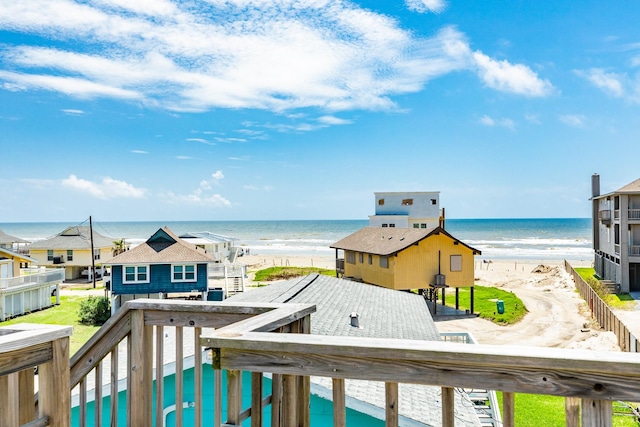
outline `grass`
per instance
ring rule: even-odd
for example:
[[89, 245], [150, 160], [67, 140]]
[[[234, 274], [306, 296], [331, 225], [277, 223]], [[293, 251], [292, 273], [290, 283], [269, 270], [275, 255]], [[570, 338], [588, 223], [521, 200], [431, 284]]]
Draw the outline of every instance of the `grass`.
[[0, 326], [6, 326], [21, 323], [50, 324], [73, 326], [73, 333], [70, 338], [70, 355], [74, 354], [100, 327], [94, 326], [81, 325], [78, 321], [78, 312], [81, 301], [86, 297], [76, 296], [61, 296], [59, 305], [43, 310], [11, 319], [1, 323]]
[[[495, 323], [504, 325], [516, 323], [522, 319], [527, 311], [521, 300], [513, 293], [502, 290], [497, 288], [480, 286], [475, 285], [474, 288], [474, 310], [480, 317], [491, 321]], [[459, 293], [459, 305], [461, 309], [470, 309], [470, 288], [460, 288]], [[503, 300], [505, 309], [503, 314], [498, 314], [496, 300]], [[455, 307], [455, 299], [450, 295], [445, 301], [447, 306]]]
[[[565, 401], [563, 397], [555, 396], [528, 394], [515, 394], [515, 398], [514, 425], [521, 427], [534, 427], [543, 426], [547, 427], [562, 426], [566, 426], [565, 415]], [[634, 417], [629, 416], [613, 415], [613, 427], [637, 427], [639, 424]], [[630, 413], [630, 409], [617, 405], [614, 401], [614, 411], [619, 412]], [[500, 405], [502, 405], [502, 393], [498, 391], [497, 395]]]
[[254, 281], [265, 281], [284, 280], [302, 276], [312, 273], [317, 273], [329, 276], [335, 276], [335, 270], [332, 270], [314, 267], [272, 267], [260, 270], [255, 273]]
[[[602, 295], [603, 299], [610, 307], [625, 310], [630, 310], [634, 309], [636, 304], [634, 299], [627, 293], [622, 293], [620, 294], [610, 294]], [[595, 273], [595, 269], [591, 267], [585, 268], [575, 268], [575, 271], [588, 283], [594, 280], [601, 280]]]

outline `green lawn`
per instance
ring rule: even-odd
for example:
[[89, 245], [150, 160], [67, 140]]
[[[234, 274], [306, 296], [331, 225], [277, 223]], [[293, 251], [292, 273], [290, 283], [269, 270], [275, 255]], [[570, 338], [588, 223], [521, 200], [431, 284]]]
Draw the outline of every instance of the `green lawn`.
[[[515, 399], [514, 424], [519, 427], [536, 427], [543, 426], [547, 427], [566, 426], [564, 397], [529, 394], [515, 394]], [[613, 427], [636, 427], [640, 424], [631, 416], [617, 415], [613, 417]], [[622, 406], [614, 402], [614, 413], [622, 412], [631, 413]], [[502, 404], [502, 393], [498, 391], [497, 395], [501, 406]]]
[[[636, 304], [634, 299], [627, 293], [622, 293], [620, 294], [608, 294], [604, 299], [607, 304], [611, 307], [626, 310], [630, 310], [634, 309]], [[589, 267], [587, 268], [575, 268], [575, 270], [588, 284], [590, 279], [593, 280], [594, 278], [599, 280], [599, 277], [595, 273], [594, 268]]]
[[80, 305], [80, 301], [86, 297], [78, 296], [61, 296], [59, 305], [43, 310], [8, 320], [4, 322], [0, 322], [0, 326], [6, 326], [21, 323], [50, 324], [73, 326], [73, 333], [70, 339], [70, 355], [72, 355], [92, 336], [99, 327], [78, 324], [78, 312]]
[[[518, 322], [523, 318], [527, 311], [521, 300], [513, 293], [502, 290], [498, 288], [479, 286], [474, 286], [474, 310], [480, 317], [494, 322], [498, 324], [512, 324]], [[461, 309], [470, 309], [470, 288], [460, 288], [459, 293], [459, 305]], [[447, 306], [455, 307], [455, 298], [450, 291], [445, 301]], [[503, 314], [499, 314], [497, 310], [497, 300], [503, 300], [505, 309]]]
[[264, 281], [285, 280], [310, 274], [311, 273], [317, 273], [335, 277], [336, 271], [332, 270], [314, 267], [271, 267], [269, 268], [260, 270], [255, 273], [254, 281]]

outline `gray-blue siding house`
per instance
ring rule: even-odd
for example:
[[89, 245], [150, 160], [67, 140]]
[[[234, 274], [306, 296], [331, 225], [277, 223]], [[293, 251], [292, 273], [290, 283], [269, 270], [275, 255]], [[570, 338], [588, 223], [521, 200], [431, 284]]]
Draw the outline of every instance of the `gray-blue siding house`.
[[165, 227], [158, 230], [144, 243], [120, 254], [110, 260], [111, 270], [111, 284], [112, 306], [114, 311], [126, 300], [138, 297], [150, 297], [175, 293], [189, 293], [193, 292], [204, 293], [208, 292], [207, 266], [215, 260], [203, 249], [186, 242], [178, 237], [169, 228]]

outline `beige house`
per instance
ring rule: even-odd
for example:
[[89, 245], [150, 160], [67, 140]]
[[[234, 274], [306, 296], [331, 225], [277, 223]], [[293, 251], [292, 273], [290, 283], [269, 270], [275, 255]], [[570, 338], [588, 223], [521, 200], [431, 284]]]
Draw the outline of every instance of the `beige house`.
[[113, 239], [101, 235], [93, 230], [93, 254], [91, 250], [92, 244], [89, 226], [73, 226], [66, 229], [54, 237], [33, 243], [29, 247], [30, 257], [36, 260], [39, 266], [52, 267], [65, 267], [65, 280], [74, 280], [85, 276], [91, 281], [91, 267], [93, 262], [99, 267], [112, 257]]

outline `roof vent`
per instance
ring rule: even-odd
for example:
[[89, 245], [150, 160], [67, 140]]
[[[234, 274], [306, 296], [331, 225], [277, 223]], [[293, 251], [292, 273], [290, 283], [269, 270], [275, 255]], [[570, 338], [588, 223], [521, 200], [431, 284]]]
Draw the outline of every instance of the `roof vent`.
[[361, 328], [359, 324], [359, 315], [357, 312], [353, 312], [349, 315], [350, 319], [350, 325], [353, 327], [361, 329], [359, 328]]

